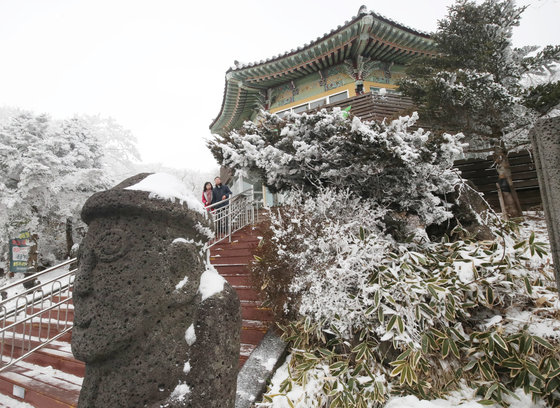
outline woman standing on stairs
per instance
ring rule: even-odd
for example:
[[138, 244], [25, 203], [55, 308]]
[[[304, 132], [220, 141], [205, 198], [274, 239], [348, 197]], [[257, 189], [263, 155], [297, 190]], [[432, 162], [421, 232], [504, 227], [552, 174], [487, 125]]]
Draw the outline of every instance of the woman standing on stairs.
[[[202, 200], [203, 204], [207, 207], [212, 204], [213, 198], [213, 187], [211, 183], [212, 182], [206, 182], [203, 187]], [[208, 212], [211, 209], [207, 209]]]

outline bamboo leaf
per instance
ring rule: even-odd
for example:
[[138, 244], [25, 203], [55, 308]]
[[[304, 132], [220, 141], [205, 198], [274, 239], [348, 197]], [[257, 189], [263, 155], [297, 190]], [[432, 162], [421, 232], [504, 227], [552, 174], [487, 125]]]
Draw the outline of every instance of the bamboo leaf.
[[444, 359], [448, 356], [450, 349], [450, 341], [447, 337], [443, 342], [442, 345], [442, 356]]
[[389, 322], [386, 329], [387, 332], [391, 331], [395, 324], [397, 320], [397, 315], [393, 315], [389, 321]]
[[496, 344], [498, 346], [504, 350], [508, 351], [507, 350], [507, 345], [503, 338], [496, 333], [492, 333], [492, 338]]
[[528, 293], [529, 294], [531, 295], [533, 293], [532, 289], [532, 285], [531, 285], [527, 276], [524, 276], [523, 281], [524, 279], [525, 286]]
[[402, 334], [404, 331], [404, 324], [402, 319], [401, 316], [397, 316], [397, 320], [398, 328], [399, 333]]
[[532, 340], [533, 339], [535, 343], [537, 343], [542, 346], [550, 350], [553, 350], [554, 348], [548, 341], [540, 337], [536, 336], [532, 336]]

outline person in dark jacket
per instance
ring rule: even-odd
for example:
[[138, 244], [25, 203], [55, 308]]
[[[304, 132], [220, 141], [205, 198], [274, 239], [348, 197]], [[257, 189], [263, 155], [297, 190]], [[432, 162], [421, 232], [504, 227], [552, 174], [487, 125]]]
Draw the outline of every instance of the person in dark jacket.
[[[228, 186], [221, 183], [220, 177], [217, 177], [214, 179], [215, 183], [212, 194], [212, 204], [214, 204], [224, 200], [230, 197], [232, 193]], [[214, 207], [216, 208], [220, 208], [225, 206], [228, 203], [226, 202]]]

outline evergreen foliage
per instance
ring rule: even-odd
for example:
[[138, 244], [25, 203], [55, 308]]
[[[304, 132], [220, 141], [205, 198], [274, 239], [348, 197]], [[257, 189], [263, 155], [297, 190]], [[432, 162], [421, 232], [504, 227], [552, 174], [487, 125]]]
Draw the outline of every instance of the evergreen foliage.
[[[9, 112], [0, 124], [0, 229], [0, 259], [6, 260], [8, 239], [18, 235], [21, 231], [28, 231], [39, 236], [38, 244], [41, 263], [48, 265], [68, 255], [66, 244], [66, 221], [74, 222], [77, 242], [85, 231], [85, 227], [80, 221], [79, 213], [84, 202], [93, 193], [109, 187], [119, 176], [115, 169], [121, 170], [119, 163], [130, 163], [126, 157], [138, 157], [132, 136], [113, 121], [94, 117], [76, 117], [59, 121], [53, 120], [46, 115], [37, 115], [22, 111]], [[119, 152], [115, 146], [121, 146], [127, 153]]]
[[[483, 136], [498, 145], [503, 134], [531, 123], [534, 119], [534, 111], [526, 108], [535, 106], [523, 100], [523, 90], [520, 84], [521, 79], [528, 74], [545, 76], [554, 70], [554, 65], [560, 61], [560, 46], [549, 46], [533, 55], [537, 47], [513, 48], [511, 43], [512, 29], [518, 25], [525, 7], [516, 7], [514, 0], [486, 0], [479, 4], [469, 0], [460, 0], [450, 7], [447, 17], [440, 21], [434, 39], [438, 46], [439, 55], [415, 60], [407, 70], [407, 78], [401, 81], [400, 88], [404, 93], [412, 97], [416, 104], [421, 107], [421, 117], [435, 126], [446, 129], [460, 129], [466, 133]], [[533, 89], [533, 95], [548, 91], [544, 88]]]
[[357, 117], [349, 118], [347, 112], [336, 109], [332, 112], [323, 111], [310, 115], [289, 114], [282, 118], [265, 112], [258, 123], [248, 122], [238, 131], [234, 131], [225, 137], [216, 136], [209, 147], [221, 164], [237, 171], [258, 174], [272, 191], [288, 191], [293, 188], [301, 188], [313, 197], [323, 187], [349, 188], [356, 196], [369, 199], [381, 206], [417, 214], [426, 224], [439, 223], [451, 218], [450, 204], [445, 201], [445, 195], [451, 193], [461, 181], [460, 175], [452, 169], [452, 165], [462, 152], [461, 135], [444, 134], [436, 137], [421, 129], [411, 130], [418, 116], [404, 117], [389, 123], [364, 123]]

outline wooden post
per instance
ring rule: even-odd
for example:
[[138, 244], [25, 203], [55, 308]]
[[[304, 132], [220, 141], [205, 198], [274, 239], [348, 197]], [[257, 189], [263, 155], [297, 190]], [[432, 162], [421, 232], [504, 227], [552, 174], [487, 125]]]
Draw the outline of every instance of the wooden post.
[[501, 189], [499, 183], [496, 183], [497, 190], [500, 206], [502, 214], [502, 218], [507, 221], [509, 219], [507, 210], [505, 206], [503, 194]]

